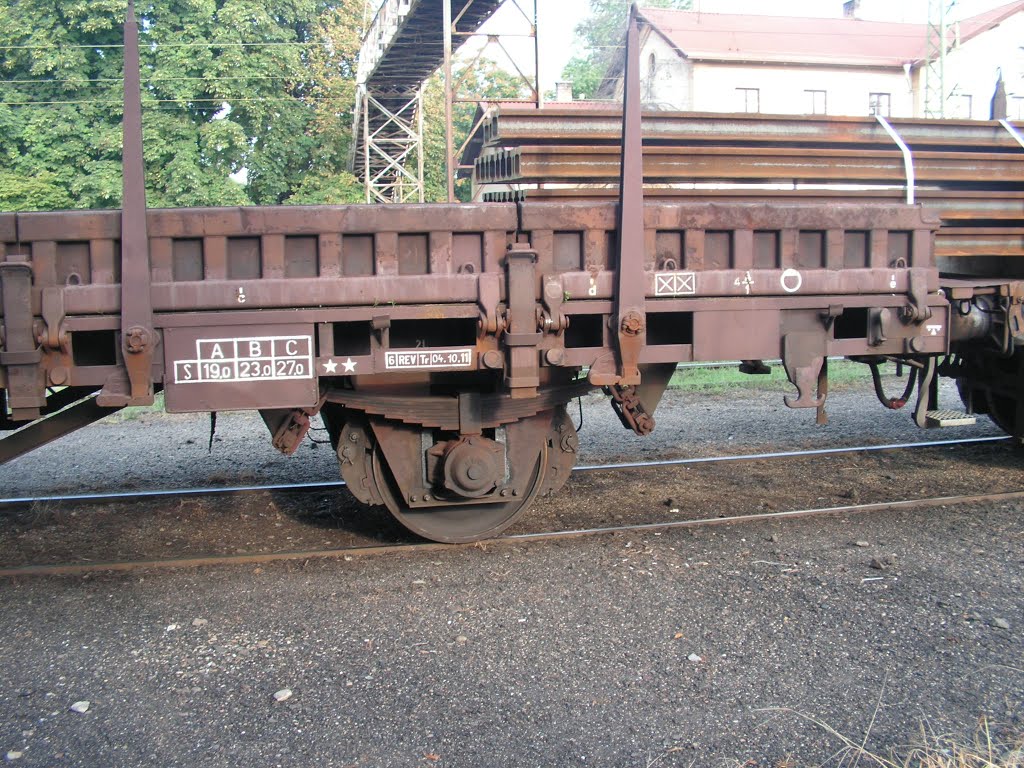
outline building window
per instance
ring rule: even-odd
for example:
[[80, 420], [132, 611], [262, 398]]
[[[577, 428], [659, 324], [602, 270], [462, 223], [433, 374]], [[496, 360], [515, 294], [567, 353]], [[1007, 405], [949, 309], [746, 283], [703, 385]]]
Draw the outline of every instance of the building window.
[[814, 115], [823, 115], [827, 114], [827, 102], [825, 90], [806, 90], [805, 93], [807, 96], [807, 113]]
[[648, 71], [646, 80], [644, 82], [644, 92], [642, 98], [642, 102], [646, 105], [653, 105], [656, 101], [657, 58], [653, 52], [649, 55], [648, 62]]
[[886, 117], [890, 116], [890, 93], [869, 93], [869, 115], [880, 115]]
[[759, 88], [736, 88], [739, 98], [739, 112], [756, 113], [760, 112]]
[[972, 96], [967, 94], [954, 94], [949, 97], [947, 106], [948, 108], [948, 116], [952, 118], [967, 119], [972, 119]]

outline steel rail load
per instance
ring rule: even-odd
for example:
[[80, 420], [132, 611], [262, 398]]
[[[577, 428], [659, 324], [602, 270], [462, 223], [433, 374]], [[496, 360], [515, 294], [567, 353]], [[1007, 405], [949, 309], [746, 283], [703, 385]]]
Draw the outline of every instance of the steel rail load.
[[[957, 376], [968, 409], [990, 413], [1013, 436], [1024, 435], [1015, 344], [1020, 334], [1022, 285], [1006, 279], [946, 280], [934, 265], [934, 238], [940, 219], [925, 208], [899, 203], [644, 201], [635, 10], [630, 21], [617, 202], [519, 202], [474, 204], [145, 210], [136, 29], [131, 11], [125, 29], [125, 183], [123, 211], [0, 214], [0, 293], [3, 327], [0, 380], [6, 399], [3, 427], [14, 430], [0, 444], [4, 461], [122, 406], [149, 403], [162, 388], [168, 412], [259, 410], [279, 451], [294, 453], [318, 413], [329, 430], [348, 489], [367, 504], [384, 504], [409, 530], [441, 542], [465, 542], [495, 535], [517, 518], [537, 495], [559, 489], [575, 463], [578, 441], [565, 405], [584, 392], [602, 386], [624, 425], [642, 435], [653, 430], [655, 409], [678, 362], [742, 359], [745, 372], [762, 372], [762, 359], [780, 358], [795, 390], [785, 404], [824, 415], [828, 355], [842, 355], [874, 364], [889, 358], [910, 364], [918, 396], [913, 416], [920, 426], [948, 425], [963, 416], [937, 408], [936, 375]], [[889, 408], [903, 403], [878, 393]]]

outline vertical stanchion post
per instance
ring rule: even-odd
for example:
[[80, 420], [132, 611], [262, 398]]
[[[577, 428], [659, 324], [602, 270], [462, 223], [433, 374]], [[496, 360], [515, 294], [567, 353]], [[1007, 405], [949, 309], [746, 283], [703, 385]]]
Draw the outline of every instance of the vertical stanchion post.
[[369, 129], [369, 114], [370, 102], [368, 91], [364, 89], [362, 96], [363, 102], [363, 142], [364, 164], [364, 179], [365, 201], [368, 205], [371, 201], [371, 190], [370, 145], [371, 139]]
[[130, 0], [124, 26], [123, 80], [124, 84], [123, 141], [122, 161], [123, 183], [121, 219], [121, 349], [124, 367], [108, 380], [97, 398], [97, 403], [104, 407], [118, 407], [126, 405], [147, 405], [155, 402], [152, 369], [158, 340], [153, 325], [150, 258], [146, 217], [145, 177], [141, 117], [141, 86], [138, 29], [133, 4]]
[[532, 27], [534, 47], [535, 64], [534, 71], [534, 87], [537, 109], [543, 108], [543, 96], [541, 88], [540, 67], [540, 53], [538, 28], [538, 8], [539, 0], [534, 0], [533, 4]]
[[447, 201], [450, 203], [455, 201], [454, 189], [453, 124], [452, 61], [452, 11], [451, 6], [452, 0], [442, 0], [443, 11], [444, 63], [445, 117], [446, 165]]
[[618, 276], [616, 290], [617, 344], [620, 357], [619, 384], [628, 386], [640, 384], [639, 356], [646, 342], [645, 292], [644, 273], [644, 219], [642, 138], [639, 66], [638, 10], [635, 2], [631, 7], [625, 54], [623, 93], [623, 121], [618, 228]]
[[417, 136], [418, 158], [418, 200], [421, 204], [425, 202], [424, 172], [425, 162], [424, 110], [425, 102], [424, 95], [425, 87], [425, 82], [420, 85], [418, 92], [417, 117]]

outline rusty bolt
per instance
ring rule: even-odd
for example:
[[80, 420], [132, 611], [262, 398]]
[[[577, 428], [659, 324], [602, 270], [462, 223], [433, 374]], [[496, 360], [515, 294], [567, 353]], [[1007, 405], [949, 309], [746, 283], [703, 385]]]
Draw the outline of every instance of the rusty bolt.
[[644, 330], [644, 320], [642, 315], [638, 312], [634, 310], [629, 310], [623, 317], [621, 323], [621, 331], [627, 335], [638, 335]]
[[125, 336], [125, 347], [128, 352], [133, 354], [142, 352], [149, 344], [150, 340], [150, 335], [147, 329], [135, 325], [127, 330]]
[[484, 353], [483, 358], [483, 363], [485, 367], [493, 369], [501, 368], [503, 363], [503, 358], [500, 352], [492, 349]]
[[564, 362], [565, 356], [564, 350], [560, 348], [551, 348], [546, 351], [545, 356], [546, 362], [551, 365], [556, 366], [560, 365]]

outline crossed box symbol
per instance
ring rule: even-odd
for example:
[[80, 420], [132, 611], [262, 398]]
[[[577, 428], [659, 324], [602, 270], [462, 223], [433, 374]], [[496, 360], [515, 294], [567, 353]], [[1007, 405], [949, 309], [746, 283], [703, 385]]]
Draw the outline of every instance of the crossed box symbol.
[[655, 296], [692, 295], [696, 294], [696, 272], [667, 272], [665, 273], [656, 273]]

